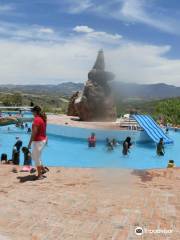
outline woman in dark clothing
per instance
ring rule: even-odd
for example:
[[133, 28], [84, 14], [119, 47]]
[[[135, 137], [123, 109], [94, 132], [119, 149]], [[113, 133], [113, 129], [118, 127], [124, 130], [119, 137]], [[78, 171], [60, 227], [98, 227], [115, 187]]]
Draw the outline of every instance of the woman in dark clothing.
[[159, 143], [158, 142], [156, 151], [158, 156], [164, 156], [165, 152], [164, 149], [164, 145], [163, 138], [160, 138]]
[[19, 160], [20, 156], [20, 152], [16, 149], [18, 148], [14, 146], [12, 154], [12, 163], [15, 165], [19, 165], [20, 161], [20, 158]]
[[132, 145], [130, 136], [129, 138], [128, 136], [125, 141], [123, 143], [123, 152], [122, 150], [123, 155], [127, 155], [129, 151], [129, 149]]

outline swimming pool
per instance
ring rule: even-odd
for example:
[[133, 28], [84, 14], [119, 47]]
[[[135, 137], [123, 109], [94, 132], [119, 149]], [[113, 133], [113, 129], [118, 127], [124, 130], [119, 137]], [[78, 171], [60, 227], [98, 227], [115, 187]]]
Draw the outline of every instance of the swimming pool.
[[[48, 143], [43, 154], [43, 161], [45, 165], [50, 166], [77, 167], [86, 168], [84, 167], [97, 168], [103, 167], [120, 168], [142, 169], [161, 168], [166, 168], [168, 160], [173, 159], [175, 162], [176, 166], [180, 166], [179, 150], [180, 138], [180, 132], [169, 131], [169, 136], [174, 140], [174, 144], [165, 146], [165, 156], [159, 158], [156, 154], [155, 147], [155, 143], [135, 143], [133, 146], [129, 155], [124, 157], [122, 154], [122, 145], [117, 146], [112, 152], [108, 152], [105, 146], [105, 141], [97, 142], [97, 147], [94, 149], [90, 149], [88, 148], [86, 140], [52, 135], [49, 135], [49, 139]], [[27, 146], [29, 139], [29, 134], [24, 130], [19, 129], [13, 126], [10, 126], [10, 131], [8, 131], [8, 127], [0, 127], [0, 154], [4, 153], [8, 153], [8, 158], [11, 158], [13, 144], [16, 142], [15, 136], [19, 136], [23, 142], [23, 145]], [[23, 157], [21, 153], [21, 164], [23, 161]]]

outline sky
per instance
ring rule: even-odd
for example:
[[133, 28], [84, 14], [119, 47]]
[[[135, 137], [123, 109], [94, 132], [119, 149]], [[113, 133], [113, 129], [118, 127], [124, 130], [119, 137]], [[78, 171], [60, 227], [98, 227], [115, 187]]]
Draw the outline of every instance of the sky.
[[99, 49], [104, 49], [107, 70], [116, 74], [116, 80], [126, 82], [133, 82], [145, 84], [154, 83], [163, 83], [180, 86], [180, 0], [30, 0], [0, 0], [0, 84], [58, 84], [62, 82], [85, 82], [87, 79], [87, 75], [94, 63]]

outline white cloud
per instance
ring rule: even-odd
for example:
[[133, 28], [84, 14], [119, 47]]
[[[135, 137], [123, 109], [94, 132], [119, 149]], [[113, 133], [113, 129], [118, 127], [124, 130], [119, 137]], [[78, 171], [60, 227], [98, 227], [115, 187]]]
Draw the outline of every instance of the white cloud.
[[[72, 81], [81, 82], [87, 80], [87, 74], [93, 65], [98, 50], [104, 47], [107, 65], [108, 69], [115, 73], [118, 80], [130, 82], [151, 83], [163, 82], [180, 86], [180, 59], [168, 59], [167, 54], [172, 48], [169, 46], [158, 46], [131, 42], [123, 39], [121, 35], [109, 33], [97, 30], [85, 25], [79, 25], [75, 27], [72, 32], [64, 34], [50, 27], [34, 25], [33, 26], [25, 25], [19, 25], [0, 22], [0, 84], [4, 83], [25, 84], [50, 83], [58, 83], [62, 81]], [[110, 5], [93, 5], [92, 1], [72, 0], [68, 0], [71, 5], [71, 12], [76, 13], [84, 11], [101, 11], [102, 16], [107, 17], [111, 17], [128, 22], [140, 22], [157, 28], [167, 32], [171, 31], [171, 22], [161, 21], [153, 17], [146, 10], [145, 2], [134, 0], [112, 0], [115, 4], [119, 3], [119, 8], [109, 11]]]
[[179, 75], [180, 77], [180, 59], [174, 60], [166, 58], [166, 54], [171, 50], [171, 46], [162, 46], [144, 45], [125, 41], [120, 41], [120, 43], [110, 47], [106, 45], [86, 37], [86, 35], [74, 36], [70, 35], [66, 40], [62, 39], [61, 43], [44, 42], [40, 41], [34, 42], [20, 42], [12, 40], [0, 41], [0, 84], [5, 83], [23, 84], [52, 83], [57, 83], [64, 81], [83, 82], [87, 80], [87, 74], [93, 65], [98, 51], [100, 48], [104, 48], [107, 66], [107, 70], [113, 71], [116, 75], [117, 80], [130, 82], [149, 83], [156, 83], [161, 82], [178, 85], [180, 86]]
[[66, 0], [66, 4], [68, 5], [67, 11], [72, 14], [77, 14], [85, 11], [89, 9], [93, 6], [93, 4], [91, 0]]
[[126, 23], [141, 23], [167, 33], [179, 35], [180, 33], [179, 24], [179, 20], [171, 14], [171, 16], [168, 16], [167, 11], [164, 14], [164, 9], [157, 5], [155, 1], [135, 0], [118, 0], [104, 1], [99, 3], [99, 1], [88, 1], [69, 0], [71, 3], [71, 7], [79, 6], [80, 11], [79, 12], [75, 10], [69, 12], [73, 14], [84, 12], [94, 14], [99, 16], [103, 18], [112, 18], [120, 21], [124, 21]]
[[162, 82], [170, 84], [180, 85], [179, 77], [180, 75], [180, 69], [178, 69], [180, 66], [180, 59], [174, 60], [166, 58], [166, 54], [170, 51], [171, 47], [169, 46], [161, 46], [143, 45], [135, 43], [126, 43], [113, 50], [107, 52], [107, 60], [110, 64], [109, 67], [116, 75], [118, 80], [130, 82], [147, 83], [157, 83]]
[[106, 32], [98, 31], [94, 30], [94, 29], [87, 26], [81, 25], [82, 26], [77, 26], [72, 30], [78, 33], [82, 33], [86, 35], [86, 38], [90, 38], [89, 39], [97, 41], [112, 44], [114, 44], [116, 41], [118, 44], [120, 39], [121, 41], [122, 37], [122, 36], [118, 34], [110, 34]]
[[[156, 11], [152, 11], [152, 9], [149, 9], [149, 11], [146, 10], [147, 1], [141, 0], [124, 0], [124, 2], [121, 9], [120, 8], [119, 14], [115, 13], [114, 16], [115, 18], [119, 18], [122, 20], [123, 16], [125, 20], [132, 22], [136, 22], [143, 23], [161, 30], [166, 32], [173, 33], [177, 33], [177, 24], [170, 19], [166, 16], [162, 17], [161, 18], [158, 12], [158, 16], [155, 12]], [[154, 12], [154, 14], [152, 13], [153, 12]]]
[[39, 29], [39, 32], [43, 33], [52, 34], [54, 33], [54, 30], [51, 28], [47, 28], [43, 27]]
[[91, 28], [87, 26], [81, 25], [79, 26], [77, 26], [73, 28], [73, 31], [80, 33], [89, 33], [94, 32], [94, 29]]
[[54, 31], [54, 29], [36, 25], [31, 26], [27, 25], [20, 25], [4, 22], [0, 22], [0, 30], [1, 38], [14, 39], [24, 41], [36, 40], [49, 41], [57, 41], [60, 39], [59, 34]]
[[14, 6], [10, 4], [0, 4], [0, 14], [8, 13], [14, 10]]
[[102, 42], [106, 42], [113, 43], [111, 42], [115, 43], [116, 40], [119, 44], [119, 40], [122, 39], [122, 36], [118, 34], [111, 34], [104, 32], [97, 32], [95, 31], [90, 34], [88, 34], [89, 37], [101, 40]]
[[10, 41], [0, 41], [0, 50], [1, 54], [0, 59], [0, 83], [28, 84], [49, 83], [58, 83], [61, 81], [83, 81], [87, 76], [87, 69], [90, 69], [91, 65], [91, 61], [88, 59], [93, 59], [96, 53], [97, 48], [93, 50], [91, 45], [79, 39], [74, 38], [73, 40], [70, 39], [66, 42], [60, 44], [54, 43], [55, 44], [50, 44], [39, 42], [26, 42], [22, 43]]
[[[0, 30], [1, 38], [18, 40], [19, 41], [30, 41], [59, 42], [64, 41], [63, 33], [59, 32], [54, 29], [47, 27], [36, 25], [28, 26], [30, 25], [22, 25], [12, 24], [4, 22], [0, 22]], [[88, 39], [92, 41], [97, 41], [103, 43], [111, 44], [118, 43], [122, 38], [122, 36], [118, 34], [112, 34], [100, 31], [97, 31], [94, 29], [84, 25], [80, 25], [73, 28], [73, 36], [77, 34], [82, 35], [88, 40]]]

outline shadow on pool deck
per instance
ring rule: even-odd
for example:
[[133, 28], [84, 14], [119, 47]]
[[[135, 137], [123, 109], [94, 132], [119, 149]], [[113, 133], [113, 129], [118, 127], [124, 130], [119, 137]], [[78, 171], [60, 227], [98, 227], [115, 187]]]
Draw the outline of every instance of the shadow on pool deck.
[[152, 181], [154, 177], [160, 177], [161, 175], [161, 174], [153, 172], [151, 172], [143, 170], [134, 170], [130, 173], [133, 175], [137, 176], [142, 180], [140, 181], [145, 182]]
[[36, 181], [37, 180], [37, 176], [35, 175], [30, 175], [26, 176], [19, 176], [16, 178], [20, 180], [20, 183], [24, 183], [28, 181]]

